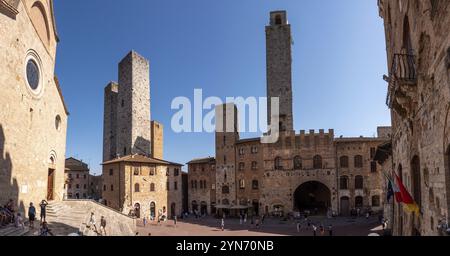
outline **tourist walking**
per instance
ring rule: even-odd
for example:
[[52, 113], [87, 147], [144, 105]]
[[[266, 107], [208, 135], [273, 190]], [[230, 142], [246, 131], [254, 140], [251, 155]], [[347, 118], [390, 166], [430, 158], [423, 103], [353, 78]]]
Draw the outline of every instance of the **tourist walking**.
[[175, 214], [174, 219], [174, 226], [177, 227], [177, 217]]
[[313, 236], [316, 236], [317, 228], [313, 223], [312, 228], [313, 232]]
[[89, 222], [89, 228], [93, 229], [92, 228], [93, 225], [94, 229], [94, 230], [97, 234], [98, 232], [96, 226], [96, 222], [94, 212], [91, 212], [91, 214]]
[[243, 223], [243, 216], [244, 215], [240, 214], [240, 225], [244, 224]]
[[301, 222], [299, 221], [297, 221], [297, 226], [296, 224], [297, 229], [297, 233], [299, 233], [301, 228]]
[[[106, 220], [104, 216], [101, 216], [100, 227], [100, 232], [103, 236], [104, 233], [105, 237], [107, 235], [106, 232]], [[144, 218], [145, 220], [145, 217]]]
[[39, 206], [40, 206], [40, 221], [42, 222], [46, 222], [46, 208], [48, 204], [49, 203], [45, 200], [42, 200]]
[[333, 228], [331, 223], [328, 227], [329, 235], [329, 236], [333, 236]]
[[244, 224], [246, 224], [247, 220], [247, 213], [245, 213], [244, 216]]
[[255, 221], [256, 230], [257, 229], [259, 229], [260, 225], [260, 220], [258, 216]]
[[144, 215], [143, 222], [143, 226], [146, 227], [147, 221], [147, 219]]
[[224, 231], [224, 227], [225, 223], [224, 222], [224, 218], [222, 218], [221, 223], [221, 230]]
[[35, 207], [34, 207], [32, 202], [31, 202], [28, 210], [29, 224], [30, 228], [34, 229], [34, 220], [35, 222], [36, 211]]

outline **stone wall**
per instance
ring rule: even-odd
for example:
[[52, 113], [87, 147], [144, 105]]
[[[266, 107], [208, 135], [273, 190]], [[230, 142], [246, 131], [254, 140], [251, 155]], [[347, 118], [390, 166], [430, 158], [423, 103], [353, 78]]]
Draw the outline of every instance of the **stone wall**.
[[[208, 158], [201, 161], [194, 160], [193, 163], [188, 163], [188, 182], [187, 184], [189, 193], [188, 194], [188, 208], [189, 212], [193, 212], [195, 207], [199, 213], [203, 213], [201, 211], [202, 202], [206, 207], [206, 214], [213, 214], [214, 210], [213, 205], [217, 202], [215, 201], [216, 193], [215, 189], [216, 185], [215, 180], [216, 175], [215, 168], [215, 163], [214, 158]], [[204, 185], [201, 185], [203, 181]]]
[[[89, 223], [88, 222], [92, 211], [96, 215], [97, 228], [99, 228], [101, 215], [105, 217], [107, 223], [106, 228], [106, 234], [109, 236], [134, 236], [136, 233], [136, 219], [130, 217], [114, 209], [110, 208], [91, 200], [65, 200], [64, 205], [69, 207], [73, 209], [81, 209], [85, 210], [86, 214], [85, 223]], [[82, 225], [82, 223], [79, 224]]]
[[[47, 193], [49, 169], [54, 170], [53, 200], [61, 200], [63, 196], [65, 149], [66, 145], [66, 135], [68, 114], [54, 73], [57, 38], [53, 22], [53, 14], [49, 4], [45, 1], [43, 5], [45, 13], [40, 14], [48, 19], [45, 28], [48, 32], [48, 37], [46, 41], [42, 41], [35, 28], [42, 25], [42, 20], [32, 19], [30, 15], [31, 7], [23, 4], [31, 1], [21, 1], [18, 5], [18, 12], [14, 19], [7, 15], [0, 9], [0, 63], [2, 69], [0, 76], [0, 83], [2, 87], [2, 92], [0, 96], [1, 107], [0, 116], [0, 187], [2, 192], [0, 196], [0, 203], [4, 204], [9, 199], [14, 199], [22, 213], [31, 201], [36, 204], [47, 197]], [[27, 62], [28, 58], [33, 58], [39, 69], [38, 74], [39, 86], [34, 90], [28, 85], [26, 73]]]
[[150, 129], [150, 86], [149, 61], [132, 50], [119, 64], [119, 81], [118, 104], [118, 111], [117, 152], [122, 156], [133, 154], [140, 154], [150, 156], [150, 152], [151, 146], [150, 142], [151, 138]]
[[[450, 95], [450, 53], [450, 1], [421, 1], [417, 0], [399, 1], [389, 1], [383, 0], [379, 2], [380, 14], [384, 21], [386, 36], [387, 54], [390, 81], [389, 90], [393, 132], [393, 156], [394, 168], [403, 181], [408, 190], [420, 205], [421, 213], [417, 216], [412, 213], [405, 211], [402, 205], [396, 206], [394, 218], [394, 235], [434, 235], [443, 234], [436, 228], [440, 220], [449, 219], [449, 195], [450, 173], [448, 161], [450, 138], [448, 131], [448, 119]], [[411, 77], [405, 77], [405, 73], [399, 73], [393, 64], [398, 58], [398, 54], [409, 54], [409, 65], [405, 67], [409, 74], [415, 74]]]
[[118, 94], [119, 86], [116, 82], [111, 82], [104, 88], [104, 112], [103, 135], [103, 161], [107, 161], [116, 158], [118, 153], [117, 150], [117, 122]]

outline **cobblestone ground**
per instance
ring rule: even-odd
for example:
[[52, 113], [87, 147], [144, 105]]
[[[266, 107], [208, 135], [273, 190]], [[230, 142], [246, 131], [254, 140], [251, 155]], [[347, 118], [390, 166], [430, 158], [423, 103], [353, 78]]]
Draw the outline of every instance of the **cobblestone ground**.
[[[139, 236], [237, 236], [313, 236], [312, 227], [308, 228], [305, 222], [303, 223], [298, 233], [296, 221], [282, 221], [278, 219], [266, 219], [263, 225], [258, 229], [253, 225], [248, 222], [241, 225], [239, 219], [225, 219], [225, 230], [221, 232], [220, 225], [221, 220], [211, 217], [207, 217], [198, 219], [192, 218], [183, 220], [179, 220], [176, 227], [172, 219], [165, 222], [161, 222], [159, 225], [155, 222], [149, 222], [144, 228], [142, 220], [138, 223], [137, 231]], [[333, 226], [333, 236], [366, 236], [373, 232], [379, 234], [383, 233], [376, 217], [367, 218], [349, 218], [341, 217], [330, 219], [323, 217], [310, 217], [311, 221], [317, 225], [321, 223], [326, 227], [330, 224]], [[324, 236], [329, 236], [328, 231], [325, 231]], [[316, 236], [321, 236], [319, 230]]]

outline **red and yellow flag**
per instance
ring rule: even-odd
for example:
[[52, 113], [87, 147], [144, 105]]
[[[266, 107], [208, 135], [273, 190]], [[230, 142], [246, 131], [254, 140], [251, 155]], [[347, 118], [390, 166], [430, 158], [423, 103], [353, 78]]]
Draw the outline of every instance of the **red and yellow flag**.
[[412, 197], [403, 184], [399, 177], [394, 173], [395, 175], [397, 186], [400, 191], [401, 201], [402, 202], [406, 205], [406, 209], [411, 212], [415, 212], [418, 216], [420, 212], [418, 205], [417, 204]]

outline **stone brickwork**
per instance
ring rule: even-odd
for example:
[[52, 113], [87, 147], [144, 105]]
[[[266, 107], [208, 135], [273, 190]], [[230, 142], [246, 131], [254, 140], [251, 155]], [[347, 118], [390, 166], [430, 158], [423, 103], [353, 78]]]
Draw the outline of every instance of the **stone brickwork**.
[[153, 158], [162, 159], [164, 159], [163, 154], [163, 126], [162, 124], [157, 122], [158, 121], [151, 121], [151, 153]]
[[[160, 211], [167, 217], [171, 217], [182, 214], [182, 192], [181, 165], [139, 155], [132, 155], [103, 163], [103, 197], [106, 205], [125, 214], [135, 215], [139, 218], [152, 216], [157, 217]], [[153, 203], [155, 207], [151, 208]]]
[[118, 120], [117, 124], [118, 128], [117, 135], [117, 149], [120, 156], [125, 156], [131, 154], [142, 154], [150, 157], [150, 141], [151, 137], [150, 132], [150, 92], [149, 61], [132, 50], [119, 64], [119, 80], [118, 103], [117, 116]]
[[[0, 77], [0, 84], [2, 84], [0, 121], [0, 204], [4, 204], [9, 199], [13, 199], [21, 212], [25, 214], [25, 209], [31, 201], [36, 204], [43, 199], [61, 200], [63, 196], [65, 149], [68, 113], [64, 103], [59, 85], [54, 73], [56, 49], [58, 38], [55, 28], [52, 1], [0, 1], [0, 64], [1, 68]], [[45, 38], [42, 38], [42, 32], [45, 32]]]
[[116, 157], [118, 153], [117, 150], [117, 113], [118, 103], [117, 105], [119, 85], [115, 82], [111, 82], [105, 87], [104, 94], [104, 119], [103, 149], [103, 161], [107, 161]]
[[200, 159], [195, 159], [187, 163], [188, 165], [188, 180], [187, 184], [189, 193], [188, 194], [188, 212], [197, 212], [202, 215], [215, 214], [216, 210], [215, 208], [216, 202], [216, 190], [215, 192], [216, 184], [216, 177], [215, 158], [211, 157]]
[[233, 104], [225, 104], [216, 107], [216, 129], [218, 129], [215, 136], [216, 154], [216, 199], [218, 205], [222, 205], [231, 206], [236, 204], [236, 151], [235, 144], [239, 138], [237, 119], [238, 115], [236, 106]]
[[90, 192], [89, 193], [90, 180], [89, 169], [87, 164], [77, 159], [72, 158], [68, 158], [65, 162], [65, 181], [64, 185], [65, 193], [65, 199], [85, 199], [89, 198]]
[[289, 131], [293, 130], [292, 97], [292, 76], [291, 67], [292, 63], [291, 48], [292, 41], [291, 36], [291, 28], [287, 20], [287, 13], [284, 11], [276, 11], [270, 13], [270, 25], [266, 27], [266, 47], [267, 69], [267, 77], [268, 117], [269, 125], [271, 122], [271, 97], [278, 97], [280, 103], [280, 129]]
[[[285, 215], [289, 213], [308, 210], [313, 211], [317, 208], [321, 213], [350, 214], [350, 209], [355, 207], [355, 200], [358, 195], [364, 197], [359, 208], [368, 208], [374, 206], [375, 210], [381, 210], [383, 197], [381, 173], [379, 168], [372, 172], [371, 167], [372, 158], [370, 149], [388, 140], [389, 127], [379, 127], [380, 136], [376, 138], [334, 138], [334, 130], [304, 131], [297, 133], [293, 130], [291, 66], [291, 35], [286, 12], [278, 11], [270, 13], [270, 25], [266, 27], [267, 49], [267, 97], [280, 97], [281, 106], [280, 113], [282, 131], [278, 141], [273, 144], [261, 144], [260, 138], [240, 139], [237, 130], [237, 108], [232, 104], [217, 106], [216, 111], [215, 161], [216, 165], [216, 190], [209, 189], [209, 194], [215, 194], [218, 214], [224, 212], [232, 214], [247, 213], [251, 215], [269, 214], [274, 215]], [[339, 182], [340, 172], [350, 177], [349, 182], [355, 184], [355, 176], [362, 176], [362, 189], [356, 189], [352, 186], [339, 191]], [[342, 168], [338, 167], [338, 158], [346, 155], [350, 159], [357, 155], [361, 155], [361, 168], [351, 167], [353, 159], [348, 167]], [[195, 186], [189, 186], [189, 201], [199, 202], [208, 198], [208, 194], [203, 191], [199, 193]], [[190, 182], [203, 179], [196, 169], [195, 159], [189, 163], [189, 178]], [[340, 197], [348, 197], [348, 204], [345, 211], [341, 212], [340, 205]], [[224, 123], [231, 129], [224, 130]]]
[[406, 211], [403, 205], [394, 204], [393, 235], [433, 235], [444, 234], [438, 228], [439, 224], [448, 220], [450, 203], [450, 176], [449, 153], [450, 137], [449, 133], [450, 91], [450, 14], [450, 1], [431, 1], [409, 0], [397, 1], [379, 0], [379, 12], [384, 21], [387, 51], [387, 60], [389, 73], [386, 79], [389, 83], [387, 104], [391, 108], [392, 124], [392, 138], [393, 168], [402, 179], [405, 185], [420, 206], [421, 213], [417, 215]]

